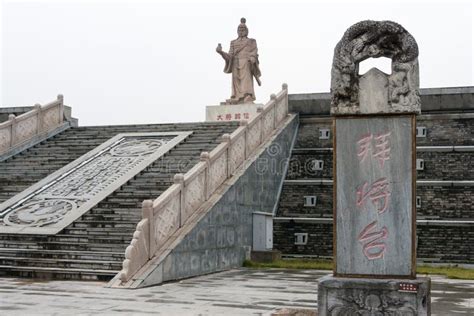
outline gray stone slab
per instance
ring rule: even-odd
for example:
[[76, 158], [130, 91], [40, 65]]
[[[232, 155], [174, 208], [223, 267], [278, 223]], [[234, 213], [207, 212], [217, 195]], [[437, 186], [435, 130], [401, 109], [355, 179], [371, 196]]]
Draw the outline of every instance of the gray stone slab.
[[336, 228], [337, 248], [336, 258], [337, 262], [336, 274], [347, 275], [376, 275], [409, 276], [412, 271], [412, 240], [413, 236], [412, 225], [413, 218], [412, 187], [412, 116], [389, 117], [336, 119], [336, 142], [337, 154], [336, 158], [337, 196], [336, 202], [337, 222]]
[[388, 84], [388, 78], [386, 74], [376, 68], [373, 68], [359, 78], [359, 95], [360, 113], [388, 113], [390, 110], [389, 105]]

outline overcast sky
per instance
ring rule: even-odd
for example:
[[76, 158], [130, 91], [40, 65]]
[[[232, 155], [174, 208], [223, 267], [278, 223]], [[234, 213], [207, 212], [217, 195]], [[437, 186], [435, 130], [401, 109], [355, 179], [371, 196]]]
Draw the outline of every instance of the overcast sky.
[[218, 104], [230, 96], [230, 75], [223, 73], [224, 61], [214, 50], [219, 42], [227, 52], [231, 40], [236, 38], [236, 31], [241, 17], [246, 17], [250, 37], [257, 39], [263, 87], [256, 87], [257, 101], [265, 103], [271, 94], [279, 91], [283, 82], [287, 82], [291, 93], [329, 92], [330, 73], [334, 47], [348, 27], [362, 19], [391, 20], [402, 24], [417, 40], [420, 52], [419, 58], [421, 87], [473, 86], [473, 6], [471, 1], [368, 1], [364, 2], [280, 1], [98, 1], [14, 1], [0, 0], [1, 33], [1, 83], [0, 92], [1, 106], [44, 104], [56, 98], [57, 93], [64, 94], [65, 103], [73, 107], [73, 115], [79, 119], [80, 125], [98, 125], [203, 121], [205, 116], [205, 106]]

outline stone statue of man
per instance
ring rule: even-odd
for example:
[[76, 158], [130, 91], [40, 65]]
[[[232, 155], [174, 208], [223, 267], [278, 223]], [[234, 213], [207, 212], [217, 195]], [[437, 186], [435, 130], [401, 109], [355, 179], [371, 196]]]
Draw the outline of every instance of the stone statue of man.
[[216, 51], [222, 56], [225, 61], [224, 73], [232, 73], [232, 93], [231, 98], [226, 101], [226, 104], [230, 104], [253, 103], [255, 96], [253, 81], [254, 76], [259, 86], [261, 84], [260, 79], [261, 73], [259, 67], [257, 43], [255, 39], [248, 38], [248, 29], [246, 25], [246, 19], [242, 18], [237, 30], [238, 38], [230, 42], [230, 49], [228, 53], [224, 52], [220, 43], [217, 46]]

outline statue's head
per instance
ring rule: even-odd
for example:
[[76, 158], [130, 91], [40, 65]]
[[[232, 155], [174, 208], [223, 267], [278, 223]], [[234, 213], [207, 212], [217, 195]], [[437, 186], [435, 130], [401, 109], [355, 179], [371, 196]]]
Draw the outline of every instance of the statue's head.
[[248, 36], [248, 29], [245, 23], [246, 23], [246, 19], [245, 18], [241, 18], [241, 22], [238, 27], [237, 33], [238, 33], [239, 38], [246, 37]]

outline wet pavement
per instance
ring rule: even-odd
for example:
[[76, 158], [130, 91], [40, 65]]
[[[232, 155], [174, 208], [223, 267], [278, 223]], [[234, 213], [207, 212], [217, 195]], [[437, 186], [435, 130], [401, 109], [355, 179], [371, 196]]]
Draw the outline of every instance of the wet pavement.
[[[317, 278], [327, 274], [327, 271], [305, 270], [285, 270], [279, 269], [259, 270], [239, 269], [190, 279], [158, 286], [135, 290], [128, 290], [104, 288], [105, 282], [48, 281], [8, 278], [0, 278], [0, 315], [112, 315], [116, 314], [137, 315], [143, 314], [170, 315], [267, 315], [282, 308], [303, 309], [317, 309]], [[438, 276], [432, 276], [432, 315], [474, 315], [474, 280], [451, 280]]]

